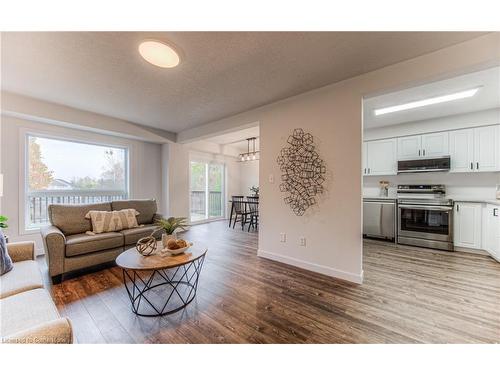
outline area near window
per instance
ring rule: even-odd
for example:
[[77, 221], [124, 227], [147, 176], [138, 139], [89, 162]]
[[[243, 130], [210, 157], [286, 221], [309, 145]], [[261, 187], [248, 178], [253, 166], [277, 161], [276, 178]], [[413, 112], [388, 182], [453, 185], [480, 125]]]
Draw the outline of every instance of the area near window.
[[223, 218], [224, 197], [223, 193], [224, 181], [224, 173], [225, 169], [223, 164], [211, 163], [196, 161], [190, 161], [190, 218], [191, 222], [196, 222], [220, 218]]
[[36, 229], [48, 223], [47, 206], [52, 203], [77, 204], [106, 202], [111, 200], [126, 199], [128, 195], [128, 149], [114, 146], [99, 145], [51, 138], [28, 134], [26, 138], [25, 194], [25, 226], [26, 230]]

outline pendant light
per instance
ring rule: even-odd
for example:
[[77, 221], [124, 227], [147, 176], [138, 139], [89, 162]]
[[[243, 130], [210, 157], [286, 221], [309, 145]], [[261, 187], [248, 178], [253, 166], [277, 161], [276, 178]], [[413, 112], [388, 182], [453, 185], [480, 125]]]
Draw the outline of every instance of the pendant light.
[[[238, 157], [238, 161], [242, 162], [259, 160], [258, 158], [260, 151], [256, 150], [256, 137], [246, 138], [247, 142], [247, 152], [239, 154]], [[250, 145], [252, 142], [252, 150], [250, 150]]]

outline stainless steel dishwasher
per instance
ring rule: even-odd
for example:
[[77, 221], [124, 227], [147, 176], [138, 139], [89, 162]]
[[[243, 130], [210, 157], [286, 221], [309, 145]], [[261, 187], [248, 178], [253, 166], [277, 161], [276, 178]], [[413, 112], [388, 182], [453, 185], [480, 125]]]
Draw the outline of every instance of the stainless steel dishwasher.
[[395, 241], [396, 235], [396, 200], [390, 199], [368, 198], [363, 198], [363, 237], [370, 237]]

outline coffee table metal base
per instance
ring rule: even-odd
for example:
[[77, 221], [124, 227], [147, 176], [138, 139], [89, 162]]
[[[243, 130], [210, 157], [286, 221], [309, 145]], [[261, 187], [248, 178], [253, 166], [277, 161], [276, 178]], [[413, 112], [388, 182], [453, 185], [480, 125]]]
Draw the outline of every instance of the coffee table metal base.
[[195, 298], [197, 290], [198, 282], [205, 256], [203, 256], [187, 264], [173, 268], [148, 271], [139, 271], [123, 268], [123, 276], [126, 289], [132, 305], [132, 311], [136, 314], [140, 316], [152, 317], [165, 315], [174, 313], [186, 307]]

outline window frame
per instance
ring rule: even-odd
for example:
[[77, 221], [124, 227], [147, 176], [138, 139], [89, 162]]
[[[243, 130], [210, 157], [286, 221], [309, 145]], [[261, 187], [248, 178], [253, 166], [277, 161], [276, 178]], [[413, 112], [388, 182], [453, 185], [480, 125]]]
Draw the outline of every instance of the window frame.
[[[207, 223], [221, 220], [225, 220], [227, 215], [226, 208], [227, 199], [226, 194], [227, 168], [226, 162], [215, 159], [209, 159], [201, 157], [190, 157], [188, 163], [188, 168], [189, 172], [188, 176], [189, 180], [189, 189], [188, 193], [189, 207], [189, 222], [191, 225], [195, 225]], [[221, 194], [221, 200], [222, 198], [221, 206], [221, 216], [210, 218], [208, 214], [205, 216], [207, 216], [204, 220], [191, 221], [191, 210], [192, 206], [191, 202], [192, 180], [192, 172], [191, 163], [193, 162], [202, 163], [206, 165], [205, 172], [206, 178], [205, 189], [207, 192], [208, 182], [208, 166], [211, 164], [221, 165], [223, 170], [222, 171]], [[206, 198], [206, 210], [208, 210], [208, 198]]]
[[28, 227], [29, 207], [27, 200], [29, 189], [28, 185], [29, 181], [28, 172], [29, 174], [29, 137], [43, 138], [60, 141], [98, 146], [117, 148], [125, 150], [125, 185], [127, 198], [131, 196], [131, 180], [130, 176], [131, 164], [131, 149], [130, 145], [118, 142], [114, 143], [110, 142], [92, 140], [84, 137], [79, 138], [77, 135], [56, 135], [50, 132], [39, 131], [28, 129], [20, 129], [20, 135], [19, 139], [20, 143], [19, 152], [20, 150], [20, 156], [19, 160], [20, 164], [19, 183], [19, 235], [28, 235], [38, 233], [41, 227]]

